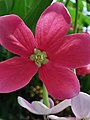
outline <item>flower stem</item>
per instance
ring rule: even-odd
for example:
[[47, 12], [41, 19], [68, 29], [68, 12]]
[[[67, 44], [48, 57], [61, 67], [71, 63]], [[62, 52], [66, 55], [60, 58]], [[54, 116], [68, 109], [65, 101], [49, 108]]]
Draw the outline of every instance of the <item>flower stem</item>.
[[51, 107], [50, 106], [48, 98], [48, 92], [44, 84], [43, 85], [43, 102], [47, 107]]
[[47, 120], [47, 116], [45, 115], [43, 116], [44, 120]]
[[77, 27], [78, 15], [78, 0], [76, 0], [76, 11], [75, 20], [74, 29], [74, 33], [78, 32], [77, 31]]
[[65, 6], [66, 8], [69, 2], [69, 0], [67, 0], [65, 4]]

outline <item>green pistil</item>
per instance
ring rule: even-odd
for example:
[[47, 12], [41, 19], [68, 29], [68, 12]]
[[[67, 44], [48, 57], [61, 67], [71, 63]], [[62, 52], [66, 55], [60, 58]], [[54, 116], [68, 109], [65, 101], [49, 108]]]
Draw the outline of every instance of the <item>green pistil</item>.
[[39, 67], [41, 67], [42, 64], [46, 64], [48, 61], [46, 53], [47, 52], [41, 51], [35, 48], [34, 50], [34, 54], [31, 55], [30, 58], [32, 61], [35, 61], [35, 64]]

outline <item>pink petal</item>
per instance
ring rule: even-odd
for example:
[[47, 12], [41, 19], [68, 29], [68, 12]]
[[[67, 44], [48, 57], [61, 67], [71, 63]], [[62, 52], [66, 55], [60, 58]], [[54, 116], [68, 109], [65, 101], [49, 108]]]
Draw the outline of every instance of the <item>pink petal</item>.
[[[86, 94], [87, 93], [79, 92], [81, 93], [77, 96], [73, 98], [72, 98], [71, 102], [71, 106], [72, 110], [76, 117], [80, 119], [87, 118], [90, 113], [90, 95]], [[90, 117], [90, 116], [89, 115], [89, 117]]]
[[90, 64], [87, 65], [80, 68], [77, 68], [76, 70], [76, 74], [79, 75], [85, 76], [86, 74], [90, 74]]
[[33, 108], [32, 104], [31, 104], [23, 98], [19, 96], [18, 99], [18, 103], [23, 107], [30, 111], [31, 113], [38, 114], [38, 112]]
[[70, 26], [70, 18], [69, 14], [67, 10], [63, 4], [59, 2], [55, 2], [55, 3], [51, 5], [44, 11], [39, 20], [36, 27], [36, 34], [35, 38], [36, 36], [37, 48], [38, 48], [42, 50], [46, 50], [48, 53], [49, 49], [50, 51], [52, 47], [54, 53], [55, 51], [56, 53], [57, 45], [59, 48], [58, 42], [67, 32]]
[[60, 47], [60, 49], [57, 53], [56, 56], [53, 57], [53, 61], [58, 64], [64, 66], [71, 68], [75, 68], [80, 67], [86, 65], [90, 63], [90, 35], [86, 34], [73, 34], [71, 35], [65, 36], [65, 38], [64, 38]]
[[12, 52], [21, 56], [30, 56], [33, 51], [34, 47], [34, 37], [31, 31], [30, 30], [25, 24], [18, 16], [14, 15], [8, 15], [0, 17], [0, 43], [8, 50]]
[[0, 63], [0, 93], [6, 93], [10, 92], [15, 91], [23, 87], [28, 84], [28, 83], [32, 78], [37, 71], [38, 67], [30, 60], [18, 57], [13, 57], [15, 58], [12, 58], [3, 62]]
[[47, 64], [43, 65], [42, 66], [40, 69], [39, 74], [40, 78], [44, 83], [45, 84], [47, 89], [49, 92], [49, 94], [58, 99], [65, 99], [73, 97], [78, 94], [80, 89], [79, 82], [76, 76], [70, 69], [63, 67], [56, 66], [49, 62]]

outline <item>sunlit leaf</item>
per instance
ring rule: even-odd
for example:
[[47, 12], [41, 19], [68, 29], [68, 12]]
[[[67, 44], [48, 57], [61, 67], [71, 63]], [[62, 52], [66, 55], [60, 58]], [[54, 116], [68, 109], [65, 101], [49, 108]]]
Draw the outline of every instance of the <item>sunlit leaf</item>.
[[[89, 17], [85, 15], [81, 12], [78, 12], [78, 25], [81, 27], [85, 26], [89, 26], [90, 24], [90, 17]], [[68, 7], [68, 9], [70, 13], [72, 20], [72, 24], [74, 24], [75, 20], [75, 8], [72, 8]]]
[[87, 3], [87, 9], [90, 13], [90, 3]]

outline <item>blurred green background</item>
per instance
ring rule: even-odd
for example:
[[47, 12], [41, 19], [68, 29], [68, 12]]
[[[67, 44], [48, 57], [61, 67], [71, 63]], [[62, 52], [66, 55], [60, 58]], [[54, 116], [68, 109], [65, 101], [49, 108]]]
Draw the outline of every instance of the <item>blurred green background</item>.
[[[17, 120], [15, 119], [22, 120], [43, 120], [43, 117], [41, 116], [34, 115], [29, 112], [25, 109], [22, 108], [17, 102], [17, 97], [20, 96], [24, 97], [26, 99], [30, 102], [34, 100], [40, 100], [42, 97], [42, 84], [40, 80], [38, 79], [37, 74], [36, 74], [30, 83], [25, 87], [15, 92], [6, 94], [0, 94], [0, 120]], [[39, 18], [41, 14], [45, 9], [45, 8], [51, 4], [53, 0], [0, 0], [0, 16], [10, 14], [16, 14], [20, 16], [24, 21], [28, 27], [32, 30], [33, 34], [35, 32], [35, 28], [37, 21]], [[88, 28], [89, 25], [90, 27], [90, 0], [78, 0], [79, 4], [79, 12], [78, 19], [77, 32], [83, 32], [83, 30], [89, 31]], [[69, 34], [73, 33], [73, 28], [75, 20], [75, 16], [76, 4], [75, 0], [56, 0], [63, 3], [65, 4], [65, 5], [68, 9], [70, 13], [72, 20], [72, 26], [68, 33]], [[89, 94], [90, 94], [90, 75], [87, 75], [83, 77], [82, 76], [78, 76], [81, 86], [81, 91], [83, 91]], [[0, 61], [3, 61], [10, 58], [14, 56], [15, 55], [6, 50], [1, 46], [0, 47]], [[73, 115], [71, 112], [70, 108], [67, 109], [57, 115], [66, 116], [68, 116], [70, 113], [73, 117]], [[56, 105], [59, 101], [54, 99]]]

